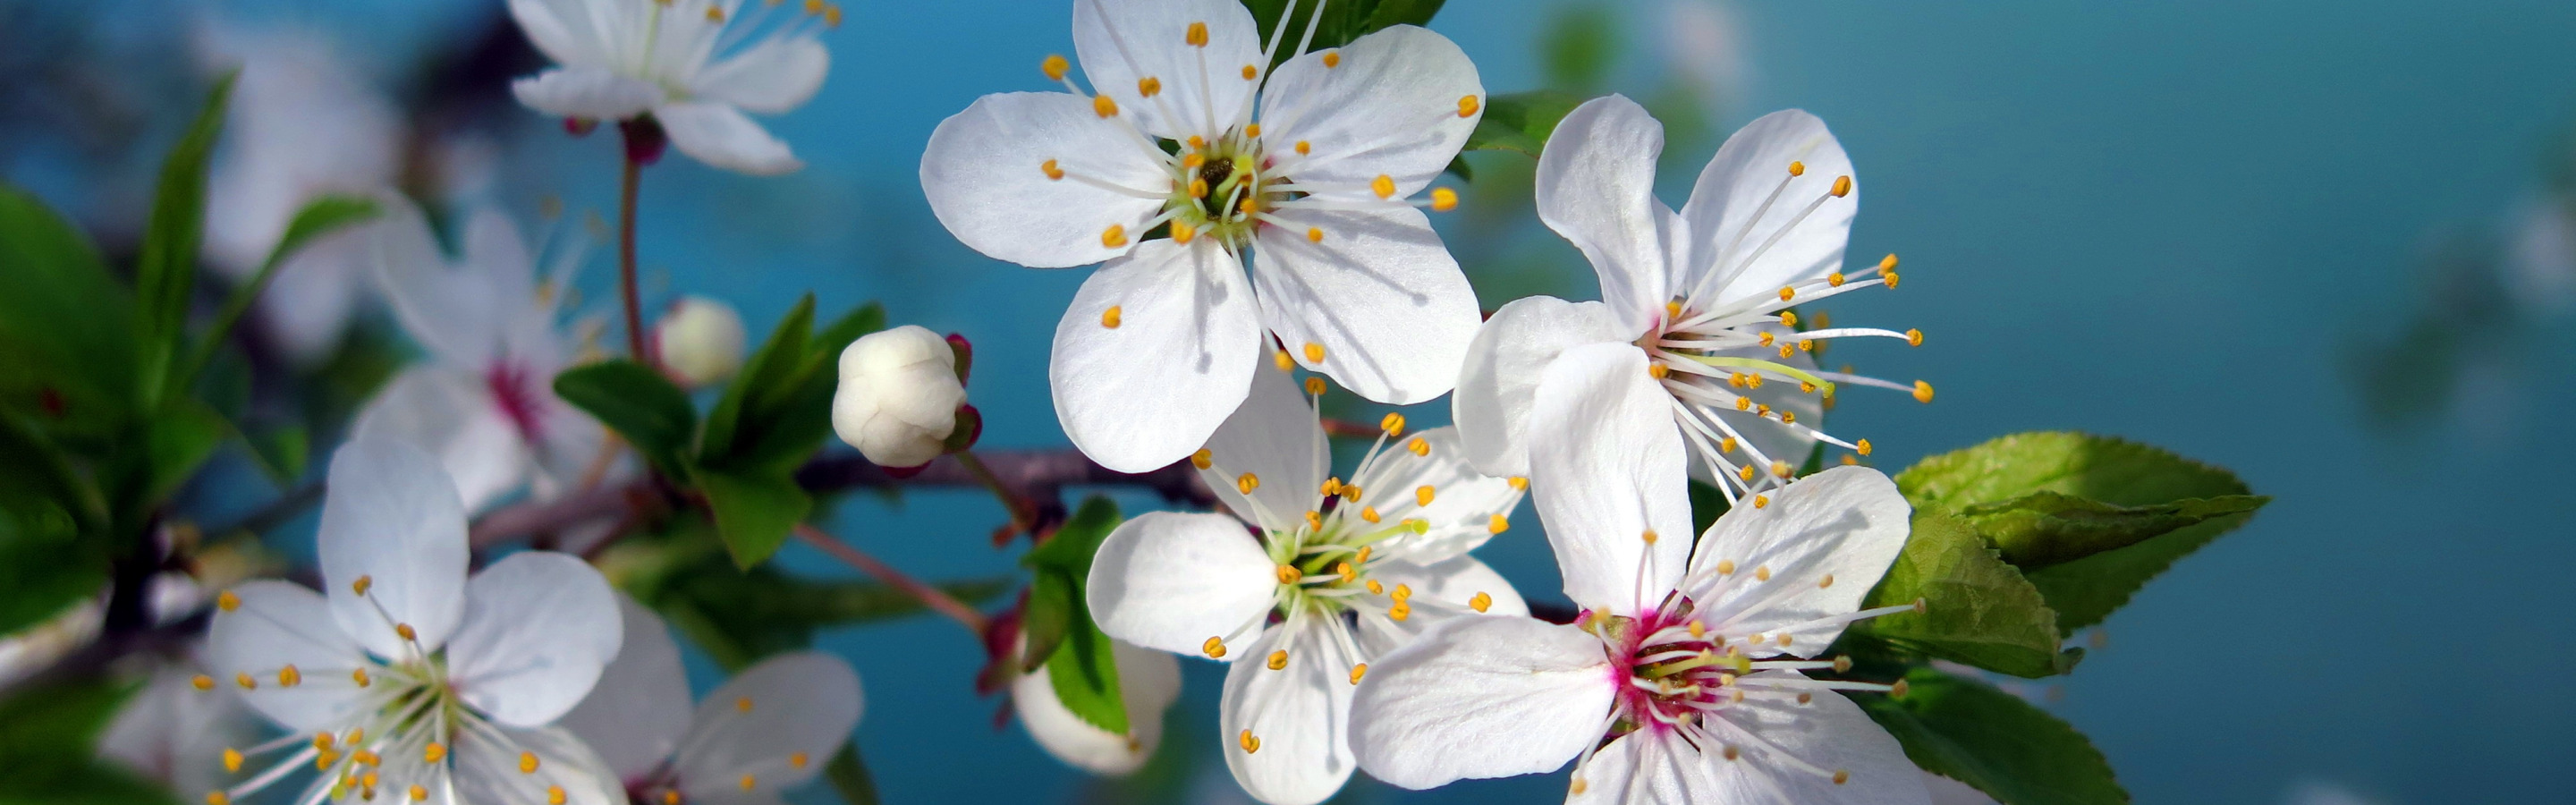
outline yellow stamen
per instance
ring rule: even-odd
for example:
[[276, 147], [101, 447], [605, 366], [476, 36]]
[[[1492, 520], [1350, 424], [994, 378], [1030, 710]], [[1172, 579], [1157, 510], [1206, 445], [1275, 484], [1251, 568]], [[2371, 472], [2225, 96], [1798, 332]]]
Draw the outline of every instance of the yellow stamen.
[[1429, 506], [1435, 497], [1436, 488], [1431, 485], [1424, 485], [1417, 488], [1415, 495], [1418, 506]]
[[1736, 567], [1735, 563], [1731, 560], [1721, 559], [1717, 566], [1718, 572], [1722, 575], [1731, 575], [1734, 571]]
[[[1779, 298], [1784, 302], [1792, 300], [1795, 295], [1795, 288], [1785, 286], [1779, 290]], [[1766, 339], [1766, 346], [1768, 342]]]
[[247, 673], [237, 673], [235, 681], [238, 686], [245, 690], [253, 690], [257, 688], [257, 681]]
[[1498, 513], [1489, 517], [1488, 528], [1489, 533], [1498, 535], [1508, 530], [1509, 524], [1507, 517]]
[[744, 774], [739, 781], [739, 787], [744, 791], [752, 791], [756, 786], [756, 777], [752, 774]]
[[1209, 469], [1212, 464], [1212, 454], [1210, 450], [1202, 448], [1191, 455], [1190, 460], [1195, 468], [1202, 470]]
[[1354, 665], [1349, 676], [1349, 680], [1352, 685], [1358, 685], [1365, 675], [1368, 667], [1366, 663], [1359, 663]]
[[234, 592], [228, 590], [219, 594], [216, 601], [218, 608], [224, 612], [234, 612], [240, 607], [240, 600]]
[[1293, 565], [1287, 564], [1281, 564], [1276, 566], [1274, 574], [1280, 584], [1295, 584], [1302, 580], [1303, 574], [1301, 570]]
[[1314, 243], [1319, 243], [1323, 241], [1324, 237], [1324, 231], [1317, 227], [1310, 227], [1306, 234], [1307, 238]]
[[1284, 650], [1275, 650], [1268, 658], [1266, 665], [1272, 671], [1284, 670], [1288, 659], [1288, 653]]
[[1461, 96], [1457, 104], [1458, 109], [1457, 113], [1460, 118], [1473, 117], [1481, 108], [1480, 99], [1474, 95]]
[[720, 23], [724, 22], [724, 13], [720, 7], [711, 4], [706, 10], [705, 17], [709, 22]]
[[212, 677], [204, 674], [195, 675], [191, 680], [191, 685], [196, 689], [200, 691], [209, 691], [213, 689], [215, 683]]
[[406, 623], [397, 623], [395, 626], [395, 631], [398, 637], [403, 640], [408, 642], [417, 640], [417, 632], [412, 626]]
[[1128, 237], [1124, 226], [1119, 224], [1112, 224], [1105, 229], [1101, 237], [1102, 244], [1108, 248], [1120, 248], [1128, 245]]
[[747, 713], [752, 712], [754, 705], [753, 700], [748, 697], [739, 697], [735, 702], [735, 706], [738, 712]]
[[1830, 588], [1834, 582], [1835, 578], [1832, 574], [1826, 574], [1820, 580], [1818, 585], [1820, 589]]
[[1381, 174], [1372, 181], [1370, 187], [1377, 196], [1382, 199], [1389, 199], [1397, 192], [1397, 187], [1391, 176]]
[[797, 752], [790, 755], [789, 760], [791, 767], [799, 769], [805, 768], [810, 763], [810, 758], [808, 754], [803, 752]]
[[1095, 112], [1099, 118], [1108, 118], [1116, 116], [1120, 110], [1117, 104], [1111, 97], [1105, 95], [1094, 96], [1093, 103]]
[[1735, 451], [1739, 443], [1736, 438], [1730, 436], [1722, 439], [1719, 445], [1720, 453], [1730, 453]]
[[1402, 435], [1406, 422], [1405, 417], [1400, 413], [1390, 412], [1381, 418], [1381, 429], [1390, 437]]
[[367, 595], [372, 587], [372, 575], [361, 575], [352, 585], [353, 592], [357, 595], [362, 596]]
[[1442, 187], [1433, 189], [1431, 195], [1432, 202], [1431, 207], [1435, 212], [1445, 212], [1453, 210], [1458, 206], [1459, 201], [1457, 193], [1453, 189]]
[[1469, 600], [1468, 605], [1471, 609], [1479, 613], [1484, 613], [1488, 611], [1492, 603], [1492, 598], [1488, 592], [1479, 591]]
[[1844, 274], [1840, 272], [1835, 272], [1828, 275], [1828, 281], [1830, 286], [1838, 288], [1845, 284], [1846, 278]]
[[1932, 401], [1934, 394], [1933, 387], [1927, 382], [1918, 380], [1914, 385], [1913, 396], [1918, 402], [1927, 404]]
[[1906, 333], [1906, 337], [1910, 346], [1921, 346], [1923, 342], [1923, 332], [1919, 329], [1909, 329]]
[[1300, 155], [1308, 155], [1311, 149], [1311, 145], [1309, 141], [1301, 140], [1295, 143], [1294, 148], [1295, 152]]
[[1381, 518], [1375, 507], [1363, 507], [1361, 514], [1361, 518], [1366, 522], [1373, 524], [1379, 523]]
[[565, 805], [567, 798], [567, 792], [559, 785], [549, 785], [547, 789], [547, 800], [550, 805]]
[[1260, 745], [1260, 741], [1250, 730], [1246, 729], [1239, 732], [1238, 744], [1246, 754], [1256, 753]]
[[1216, 659], [1224, 657], [1227, 649], [1220, 637], [1212, 636], [1203, 643], [1202, 652], [1211, 658]]
[[[1251, 64], [1247, 64], [1242, 67], [1241, 73], [1244, 80], [1249, 81], [1256, 80], [1259, 74], [1257, 66]], [[1250, 136], [1258, 136], [1256, 133]]]
[[301, 673], [292, 663], [282, 667], [276, 676], [281, 687], [293, 687], [301, 683]]
[[1193, 22], [1188, 26], [1185, 38], [1186, 43], [1192, 46], [1205, 47], [1209, 44], [1208, 28], [1205, 22]]
[[1371, 579], [1366, 583], [1366, 587], [1370, 594], [1374, 595], [1383, 594], [1384, 590], [1382, 583], [1375, 579]]
[[443, 743], [431, 742], [426, 747], [423, 754], [423, 762], [435, 764], [441, 761], [447, 756], [447, 748]]
[[1326, 51], [1322, 57], [1322, 62], [1328, 69], [1337, 67], [1341, 60], [1338, 51]]
[[235, 749], [227, 748], [222, 752], [222, 762], [227, 772], [238, 772], [243, 764], [244, 760], [242, 753]]
[[1666, 364], [1659, 361], [1650, 364], [1648, 368], [1648, 373], [1651, 378], [1659, 381], [1668, 378], [1670, 371], [1670, 367]]
[[1508, 483], [1517, 491], [1525, 491], [1530, 483], [1525, 476], [1513, 476], [1508, 479]]
[[1837, 177], [1831, 189], [1831, 194], [1836, 197], [1843, 197], [1848, 195], [1852, 188], [1852, 180], [1849, 175]]
[[428, 790], [422, 785], [414, 784], [409, 787], [408, 794], [410, 799], [416, 802], [426, 801], [428, 798]]
[[1862, 456], [1866, 456], [1870, 454], [1873, 448], [1869, 440], [1864, 438], [1857, 441], [1856, 446], [1857, 453]]
[[1303, 347], [1303, 353], [1307, 362], [1311, 364], [1324, 362], [1326, 352], [1324, 346], [1318, 343], [1308, 342]]
[[1236, 484], [1239, 493], [1248, 495], [1258, 487], [1260, 482], [1256, 474], [1250, 473], [1244, 473], [1238, 477]]
[[1066, 174], [1061, 168], [1058, 160], [1050, 159], [1041, 164], [1041, 171], [1051, 180], [1062, 180]]
[[1792, 177], [1802, 176], [1805, 171], [1805, 167], [1801, 161], [1792, 161], [1789, 165], [1788, 169], [1789, 173]]
[[1138, 90], [1141, 97], [1152, 98], [1159, 94], [1162, 88], [1161, 83], [1157, 77], [1150, 76], [1139, 79]]
[[1327, 389], [1325, 381], [1319, 377], [1308, 377], [1305, 381], [1304, 386], [1308, 394], [1312, 396], [1319, 396], [1325, 393]]
[[1049, 80], [1059, 81], [1064, 80], [1069, 71], [1070, 63], [1063, 55], [1049, 55], [1042, 61], [1041, 68]]
[[1795, 327], [1798, 320], [1797, 314], [1793, 311], [1781, 311], [1779, 320], [1782, 326], [1787, 327]]
[[1768, 499], [1767, 495], [1761, 495], [1757, 494], [1754, 499], [1754, 504], [1757, 509], [1767, 507]]
[[1659, 534], [1655, 531], [1651, 529], [1647, 529], [1642, 534], [1641, 538], [1646, 544], [1651, 545], [1655, 544], [1659, 539]]
[[205, 798], [206, 805], [229, 805], [230, 799], [228, 795], [222, 791], [214, 791], [208, 793]]

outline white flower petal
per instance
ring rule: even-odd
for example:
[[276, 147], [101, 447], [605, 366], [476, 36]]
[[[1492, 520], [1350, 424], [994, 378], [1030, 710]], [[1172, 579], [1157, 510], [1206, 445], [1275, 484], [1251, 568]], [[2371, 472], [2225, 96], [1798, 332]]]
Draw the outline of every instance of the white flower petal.
[[[562, 727], [522, 728], [500, 725], [495, 727], [507, 741], [496, 741], [478, 732], [461, 732], [451, 750], [457, 803], [548, 802], [551, 798], [550, 788], [561, 787], [565, 805], [625, 805], [627, 798], [622, 782], [583, 742]], [[522, 752], [536, 754], [540, 761], [534, 773], [521, 771]], [[357, 797], [343, 797], [342, 802], [358, 803]]]
[[[1527, 604], [1510, 583], [1490, 567], [1468, 556], [1456, 556], [1430, 565], [1394, 560], [1374, 565], [1369, 576], [1390, 588], [1400, 585], [1410, 586], [1412, 607], [1409, 616], [1401, 622], [1372, 612], [1359, 618], [1360, 648], [1371, 657], [1383, 656], [1415, 641], [1420, 635], [1448, 620], [1480, 616], [1528, 616]], [[1487, 596], [1487, 608], [1479, 614], [1471, 605], [1478, 594]]]
[[[1840, 268], [1860, 193], [1856, 184], [1840, 199], [1828, 195], [1839, 179], [1854, 175], [1850, 159], [1820, 119], [1800, 110], [1786, 110], [1763, 116], [1731, 136], [1703, 171], [1682, 214], [1694, 240], [1680, 292], [1705, 285], [1715, 291], [1714, 299], [1691, 294], [1701, 305], [1720, 305], [1777, 292], [1781, 287], [1824, 276]], [[1794, 178], [1788, 173], [1791, 162], [1801, 163], [1802, 173]]]
[[[1168, 193], [1172, 181], [1159, 159], [1116, 122], [1099, 118], [1090, 102], [1068, 93], [1011, 93], [987, 95], [937, 126], [923, 155], [920, 171], [921, 186], [937, 217], [960, 242], [990, 257], [1031, 267], [1058, 268], [1095, 264], [1127, 252], [1127, 242], [1142, 241], [1149, 221], [1164, 203], [1152, 194]], [[1124, 228], [1124, 240], [1103, 237], [1113, 225]], [[1045, 169], [1051, 160], [1066, 178], [1059, 179]]]
[[1102, 543], [1088, 578], [1087, 606], [1102, 630], [1111, 636], [1134, 644], [1180, 654], [1199, 654], [1209, 637], [1223, 637], [1233, 649], [1224, 659], [1230, 662], [1249, 655], [1236, 642], [1247, 637], [1270, 607], [1277, 583], [1275, 565], [1240, 522], [1225, 515], [1154, 512], [1124, 522]]
[[258, 735], [250, 713], [228, 690], [196, 691], [189, 671], [172, 663], [156, 670], [148, 684], [116, 712], [97, 742], [98, 754], [177, 792], [211, 791], [232, 783], [235, 778], [221, 767], [221, 752], [226, 748], [244, 745]]
[[374, 263], [375, 275], [405, 332], [443, 362], [454, 366], [480, 369], [490, 361], [498, 349], [507, 314], [512, 308], [507, 293], [477, 271], [451, 269], [420, 210], [404, 199], [383, 199], [384, 215], [371, 229], [376, 235]]
[[[1060, 424], [1074, 443], [1094, 461], [1120, 472], [1144, 472], [1161, 468], [1198, 450], [1245, 398], [1259, 359], [1261, 333], [1250, 290], [1236, 261], [1203, 239], [1190, 247], [1159, 239], [1140, 245], [1132, 254], [1105, 264], [1084, 283], [1057, 326], [1048, 373]], [[1115, 308], [1117, 327], [1107, 326], [1109, 311]]]
[[618, 599], [623, 634], [617, 656], [609, 662], [588, 695], [556, 723], [588, 744], [623, 782], [639, 781], [672, 754], [691, 725], [692, 697], [677, 645], [664, 622], [651, 611], [620, 592]]
[[699, 706], [680, 754], [673, 762], [686, 800], [697, 800], [725, 790], [739, 791], [746, 776], [756, 781], [753, 788], [784, 789], [814, 779], [856, 728], [864, 708], [860, 679], [847, 662], [826, 653], [810, 651], [780, 655], [754, 665], [714, 691]]
[[580, 702], [589, 692], [610, 659], [617, 655], [623, 632], [615, 596], [600, 573], [575, 556], [547, 551], [526, 551], [503, 558], [474, 575], [467, 585], [464, 617], [447, 652], [451, 681], [465, 701], [506, 726], [530, 727], [551, 723]]
[[828, 50], [811, 35], [768, 40], [708, 66], [694, 77], [694, 90], [698, 95], [754, 113], [771, 114], [787, 112], [807, 102], [820, 88], [831, 64]]
[[1660, 317], [1670, 295], [1663, 229], [1657, 220], [1664, 207], [1653, 195], [1656, 162], [1663, 148], [1663, 127], [1635, 102], [1613, 94], [1581, 105], [1559, 122], [1539, 162], [1535, 182], [1540, 219], [1583, 251], [1598, 275], [1603, 300], [1624, 328], [1640, 333]]
[[[365, 662], [363, 649], [334, 625], [327, 600], [310, 590], [281, 581], [252, 581], [231, 589], [240, 603], [234, 610], [216, 612], [208, 634], [209, 670], [222, 685], [234, 685], [237, 675], [247, 675], [257, 687], [239, 693], [255, 710], [293, 731], [319, 730], [358, 716], [369, 704], [345, 677]], [[290, 687], [279, 684], [278, 673], [290, 664], [310, 682]]]
[[607, 61], [607, 36], [603, 26], [623, 21], [625, 4], [607, 4], [578, 0], [508, 0], [507, 7], [513, 19], [536, 47], [553, 61], [563, 64], [594, 64]]
[[780, 175], [798, 170], [805, 164], [793, 155], [788, 145], [731, 105], [712, 102], [688, 102], [658, 105], [651, 111], [669, 137], [671, 144], [684, 154], [710, 166], [756, 176]]
[[531, 459], [519, 432], [493, 401], [485, 380], [470, 371], [438, 365], [423, 365], [404, 370], [375, 395], [360, 412], [351, 430], [354, 439], [379, 439], [397, 441], [435, 455], [452, 481], [466, 511], [479, 511], [526, 481]]
[[1526, 475], [1530, 473], [1526, 427], [1542, 373], [1564, 350], [1581, 344], [1632, 341], [1634, 332], [1622, 327], [1606, 305], [1599, 302], [1574, 302], [1538, 295], [1516, 300], [1505, 305], [1480, 327], [1465, 360], [1453, 400], [1453, 417], [1473, 466], [1487, 474], [1501, 476]]
[[[1262, 115], [1265, 142], [1306, 144], [1308, 154], [1287, 171], [1298, 182], [1360, 188], [1384, 174], [1395, 181], [1398, 198], [1417, 194], [1447, 168], [1481, 119], [1484, 94], [1474, 63], [1448, 38], [1418, 26], [1398, 25], [1366, 35], [1337, 50], [1336, 66], [1326, 68], [1323, 52], [1310, 53], [1282, 65], [1263, 90]], [[1477, 111], [1461, 116], [1462, 98], [1476, 97]]]
[[554, 371], [531, 373], [527, 398], [539, 425], [534, 453], [532, 497], [548, 501], [577, 488], [584, 478], [597, 471], [603, 480], [634, 472], [633, 454], [620, 451], [602, 471], [600, 461], [609, 448], [608, 431], [597, 419], [561, 400], [550, 387]]
[[534, 263], [519, 229], [509, 216], [492, 207], [478, 207], [469, 214], [464, 226], [463, 253], [465, 271], [479, 275], [506, 301], [532, 301], [535, 286]]
[[[1684, 590], [1698, 603], [1698, 620], [1725, 634], [1777, 633], [1786, 628], [1853, 612], [1900, 552], [1909, 533], [1911, 508], [1888, 477], [1873, 468], [1837, 467], [1797, 481], [1776, 493], [1767, 507], [1735, 507], [1711, 526], [1694, 557], [1691, 589]], [[1841, 623], [1791, 629], [1789, 653], [1810, 657], [1824, 650], [1842, 631]], [[1721, 560], [1735, 563], [1736, 573], [1721, 575], [1712, 567]]]
[[[1393, 404], [1414, 404], [1451, 391], [1481, 318], [1473, 290], [1423, 213], [1409, 206], [1372, 210], [1286, 210], [1279, 215], [1295, 227], [1264, 226], [1255, 249], [1256, 281], [1266, 325], [1277, 334], [1299, 363], [1326, 374], [1366, 399]], [[1314, 362], [1306, 344], [1321, 345], [1324, 359]], [[1309, 240], [1308, 228], [1323, 232], [1321, 242]]]
[[1670, 395], [1648, 374], [1645, 353], [1625, 344], [1592, 344], [1567, 350], [1544, 372], [1530, 418], [1530, 452], [1537, 507], [1560, 568], [1566, 594], [1580, 606], [1631, 616], [1656, 603], [1681, 575], [1690, 550], [1686, 465], [1679, 434], [1671, 422]]
[[[1379, 544], [1379, 555], [1425, 565], [1465, 554], [1496, 536], [1494, 517], [1511, 517], [1525, 493], [1508, 479], [1483, 475], [1467, 465], [1467, 453], [1457, 429], [1443, 426], [1391, 440], [1365, 475], [1354, 479], [1364, 493], [1356, 503], [1376, 508], [1384, 521], [1395, 522], [1417, 519], [1426, 523], [1424, 533], [1401, 535]], [[1420, 504], [1421, 489], [1433, 489], [1431, 504]], [[1425, 451], [1417, 455], [1411, 449], [1417, 438]]]
[[[1198, 134], [1212, 139], [1246, 115], [1258, 82], [1244, 79], [1239, 71], [1246, 65], [1262, 65], [1261, 33], [1248, 10], [1232, 0], [1077, 0], [1074, 7], [1073, 30], [1077, 56], [1095, 93], [1112, 97], [1123, 115], [1148, 134], [1177, 141]], [[1188, 44], [1193, 23], [1205, 23], [1208, 44], [1203, 48]], [[1142, 95], [1140, 83], [1149, 77], [1159, 83], [1160, 92], [1150, 99]]]
[[[1328, 447], [1315, 409], [1287, 372], [1256, 370], [1251, 389], [1243, 403], [1207, 440], [1210, 466], [1199, 474], [1221, 502], [1243, 519], [1274, 531], [1293, 531], [1303, 526], [1305, 514], [1321, 505], [1321, 487], [1330, 469]], [[1252, 474], [1259, 483], [1248, 497], [1240, 492], [1242, 476]]]
[[[317, 538], [319, 563], [331, 609], [342, 631], [382, 658], [399, 659], [413, 656], [396, 631], [397, 624], [411, 626], [421, 650], [436, 651], [457, 627], [467, 607], [464, 597], [468, 556], [466, 513], [453, 485], [432, 457], [404, 443], [362, 438], [347, 443], [333, 454]], [[370, 585], [364, 597], [354, 587], [363, 577]]]
[[640, 116], [665, 100], [666, 92], [652, 82], [619, 74], [603, 67], [578, 65], [545, 70], [535, 76], [513, 80], [511, 87], [514, 95], [522, 104], [549, 115], [596, 120], [623, 120]]
[[1922, 773], [1922, 779], [1929, 792], [1932, 805], [1998, 805], [1996, 800], [1975, 788], [1957, 780], [1926, 771]]
[[[1807, 705], [1784, 699], [1756, 698], [1714, 712], [1703, 723], [1719, 742], [1738, 746], [1742, 756], [1732, 763], [1712, 755], [1693, 755], [1688, 747], [1671, 741], [1666, 748], [1678, 767], [1695, 766], [1714, 789], [1686, 801], [1762, 801], [1854, 805], [1928, 805], [1929, 797], [1917, 767], [1906, 758], [1899, 743], [1845, 696], [1818, 691]], [[1796, 677], [1795, 671], [1766, 671], [1761, 676]], [[1806, 769], [1782, 762], [1782, 753], [1801, 761]], [[1831, 775], [1837, 771], [1849, 773], [1844, 783], [1836, 783]]]
[[1547, 772], [1564, 764], [1598, 739], [1618, 688], [1599, 640], [1574, 628], [1518, 617], [1456, 618], [1373, 664], [1354, 698], [1351, 744], [1363, 768], [1378, 779], [1404, 788], [1425, 789], [1460, 780]]
[[[1265, 658], [1277, 649], [1289, 652], [1284, 668], [1273, 671], [1263, 659], [1235, 663], [1229, 670], [1220, 704], [1222, 751], [1235, 778], [1247, 793], [1269, 805], [1314, 805], [1338, 791], [1355, 768], [1348, 740], [1353, 685], [1348, 676], [1356, 659], [1348, 657], [1329, 631], [1343, 628], [1339, 621], [1310, 616], [1269, 630], [1247, 648], [1246, 657]], [[1243, 735], [1248, 731], [1256, 741], [1255, 751], [1245, 752]]]
[[1173, 655], [1113, 640], [1111, 646], [1130, 727], [1129, 735], [1113, 734], [1085, 722], [1062, 704], [1046, 669], [1022, 675], [1012, 686], [1013, 703], [1021, 723], [1042, 748], [1060, 760], [1096, 775], [1122, 776], [1136, 771], [1153, 755], [1162, 736], [1164, 713], [1180, 692], [1179, 666]]

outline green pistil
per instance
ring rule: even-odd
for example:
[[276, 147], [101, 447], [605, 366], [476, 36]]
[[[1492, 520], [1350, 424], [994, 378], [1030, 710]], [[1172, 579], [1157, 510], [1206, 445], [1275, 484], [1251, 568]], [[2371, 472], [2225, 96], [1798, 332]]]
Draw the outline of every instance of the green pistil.
[[1672, 354], [1711, 366], [1746, 368], [1772, 371], [1817, 386], [1825, 396], [1831, 396], [1834, 392], [1835, 384], [1811, 373], [1779, 362], [1750, 358], [1727, 356]]

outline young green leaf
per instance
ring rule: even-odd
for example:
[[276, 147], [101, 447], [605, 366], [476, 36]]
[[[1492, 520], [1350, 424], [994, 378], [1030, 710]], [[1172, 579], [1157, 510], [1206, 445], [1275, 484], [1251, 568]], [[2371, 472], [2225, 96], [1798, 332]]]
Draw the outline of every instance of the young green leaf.
[[1464, 150], [1508, 150], [1537, 159], [1557, 124], [1585, 99], [1552, 89], [1489, 96], [1485, 104], [1483, 116], [1465, 144]]
[[80, 805], [170, 805], [169, 794], [112, 764], [93, 759], [97, 738], [132, 690], [128, 685], [105, 681], [83, 681], [23, 689], [0, 704], [0, 770], [0, 803], [76, 803]]
[[0, 289], [0, 355], [0, 410], [40, 418], [48, 427], [98, 435], [122, 426], [134, 408], [138, 372], [132, 299], [109, 271], [86, 236], [34, 196], [0, 184]]
[[814, 298], [808, 293], [778, 324], [767, 341], [751, 356], [709, 415], [701, 447], [704, 455], [712, 459], [731, 456], [746, 416], [757, 413], [762, 395], [783, 383], [804, 363], [813, 319]]
[[284, 486], [302, 478], [310, 458], [310, 434], [302, 425], [289, 424], [266, 430], [245, 434], [245, 438], [261, 471], [274, 482]]
[[553, 384], [556, 394], [566, 402], [591, 414], [630, 442], [659, 470], [672, 477], [684, 477], [697, 429], [696, 412], [686, 394], [658, 371], [631, 360], [620, 359], [574, 367], [558, 375]]
[[1081, 628], [1093, 628], [1084, 603], [1086, 581], [1098, 547], [1122, 520], [1117, 504], [1103, 495], [1087, 498], [1056, 532], [1022, 558], [1022, 564], [1036, 572], [1022, 624], [1025, 646], [1023, 652], [1024, 669], [1034, 670], [1050, 660], [1063, 639]]
[[1068, 635], [1075, 630], [1084, 609], [1082, 581], [1057, 568], [1043, 568], [1035, 572], [1022, 613], [1021, 632], [1023, 642], [1021, 660], [1022, 672], [1033, 671], [1045, 665], [1058, 650]]
[[2104, 758], [2087, 738], [2062, 721], [2023, 700], [1985, 685], [1927, 668], [1917, 668], [1906, 674], [1907, 694], [1901, 698], [1874, 694], [1852, 695], [1869, 716], [1900, 741], [1909, 759], [1922, 769], [1970, 784], [2004, 805], [2123, 805], [2130, 801]]
[[1077, 601], [1075, 621], [1062, 646], [1045, 662], [1051, 685], [1062, 704], [1077, 717], [1097, 728], [1115, 735], [1126, 735], [1129, 729], [1129, 719], [1124, 705], [1119, 676], [1109, 637], [1095, 625], [1082, 604]]
[[[1251, 11], [1261, 36], [1268, 37], [1275, 30], [1282, 30], [1279, 44], [1273, 48], [1273, 64], [1280, 64], [1297, 55], [1296, 44], [1306, 40], [1309, 53], [1346, 45], [1362, 36], [1399, 24], [1427, 25], [1442, 7], [1446, 0], [1271, 0], [1242, 0], [1245, 7]], [[1286, 29], [1277, 28], [1282, 13], [1290, 15]], [[1306, 39], [1306, 31], [1311, 20], [1316, 31], [1310, 41]], [[1323, 3], [1319, 20], [1317, 14], [1319, 1]]]
[[1045, 543], [1031, 550], [1023, 560], [1024, 565], [1034, 568], [1050, 567], [1062, 569], [1074, 574], [1076, 578], [1086, 578], [1099, 546], [1123, 520], [1119, 509], [1114, 501], [1104, 496], [1094, 495], [1085, 500]]
[[148, 463], [146, 482], [136, 503], [155, 505], [164, 500], [196, 473], [224, 442], [235, 434], [232, 424], [207, 405], [192, 398], [177, 397], [165, 404], [161, 413], [144, 423]]
[[178, 357], [203, 229], [209, 163], [222, 126], [237, 72], [219, 78], [191, 126], [164, 162], [137, 260], [136, 279], [144, 351], [141, 379], [146, 406], [157, 403]]
[[2049, 491], [2041, 491], [2011, 500], [1970, 506], [1960, 512], [2010, 562], [2026, 572], [2128, 546], [2180, 529], [2223, 517], [2250, 514], [2269, 501], [2268, 497], [2241, 495], [2189, 499], [2148, 506], [2120, 506]]
[[719, 537], [739, 567], [747, 569], [763, 563], [783, 545], [814, 504], [810, 495], [784, 474], [742, 473], [701, 467], [694, 477], [713, 511]]
[[2034, 678], [2066, 672], [2081, 653], [2060, 653], [2056, 615], [2021, 573], [1999, 559], [1972, 527], [1955, 516], [1935, 510], [1917, 509], [1912, 519], [1912, 531], [1901, 554], [1866, 600], [1864, 607], [1900, 606], [1922, 600], [1924, 612], [1901, 612], [1854, 624], [1851, 630], [1923, 655], [1957, 661], [1999, 672]]
[[197, 346], [175, 377], [176, 386], [184, 388], [201, 372], [227, 337], [263, 291], [279, 267], [296, 252], [314, 240], [375, 218], [380, 210], [372, 199], [346, 196], [325, 196], [308, 202], [295, 216], [256, 274], [250, 281], [235, 288], [212, 325], [200, 337]]

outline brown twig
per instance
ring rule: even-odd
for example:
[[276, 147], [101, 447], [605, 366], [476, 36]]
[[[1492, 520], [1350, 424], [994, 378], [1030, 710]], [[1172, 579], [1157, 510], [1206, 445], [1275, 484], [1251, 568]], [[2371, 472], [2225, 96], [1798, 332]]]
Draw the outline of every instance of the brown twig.
[[800, 523], [795, 528], [796, 536], [839, 560], [920, 601], [926, 606], [958, 622], [980, 638], [990, 626], [989, 619], [979, 611], [933, 586], [904, 574], [863, 551], [810, 525]]

